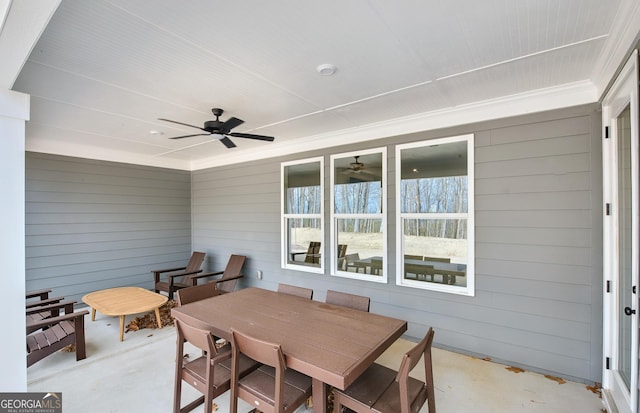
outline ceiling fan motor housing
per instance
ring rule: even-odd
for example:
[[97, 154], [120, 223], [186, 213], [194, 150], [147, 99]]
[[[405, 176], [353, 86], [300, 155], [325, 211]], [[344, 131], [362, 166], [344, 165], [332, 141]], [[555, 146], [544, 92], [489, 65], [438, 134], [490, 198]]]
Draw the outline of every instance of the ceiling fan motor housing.
[[204, 124], [204, 128], [202, 128], [211, 133], [220, 132], [220, 126], [223, 123], [217, 120], [211, 120], [209, 121], [205, 121]]

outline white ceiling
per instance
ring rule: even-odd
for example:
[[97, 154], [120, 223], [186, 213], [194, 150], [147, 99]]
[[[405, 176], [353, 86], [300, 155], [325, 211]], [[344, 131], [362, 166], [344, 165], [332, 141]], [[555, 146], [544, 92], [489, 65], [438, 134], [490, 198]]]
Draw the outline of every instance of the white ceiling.
[[[185, 2], [170, 0], [63, 0], [19, 73], [12, 90], [31, 94], [31, 118], [26, 128], [27, 150], [190, 170], [409, 132], [596, 101], [639, 32], [638, 23], [627, 20], [638, 15], [638, 0], [410, 0], [394, 1], [378, 0], [272, 1], [192, 0]], [[233, 131], [276, 136], [274, 144], [233, 137], [238, 148], [228, 149], [208, 136], [170, 141], [169, 137], [199, 132], [195, 129], [162, 122], [156, 118], [167, 118], [199, 126], [212, 118], [211, 107], [225, 108], [222, 121], [233, 115], [246, 121]], [[326, 62], [337, 66], [337, 72], [329, 77], [320, 75], [315, 67]], [[8, 19], [20, 2], [14, 0]]]

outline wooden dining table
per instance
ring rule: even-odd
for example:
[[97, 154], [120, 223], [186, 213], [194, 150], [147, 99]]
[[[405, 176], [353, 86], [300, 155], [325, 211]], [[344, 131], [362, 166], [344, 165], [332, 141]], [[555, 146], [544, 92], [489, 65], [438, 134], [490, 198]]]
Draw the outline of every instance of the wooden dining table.
[[303, 298], [295, 296], [257, 288], [247, 288], [241, 290], [176, 307], [171, 310], [173, 317], [202, 329], [207, 329], [217, 336], [230, 340], [232, 329], [281, 345], [288, 367], [312, 377], [313, 393], [313, 411], [326, 413], [327, 384], [344, 390], [363, 372], [394, 342], [407, 330], [407, 321]]

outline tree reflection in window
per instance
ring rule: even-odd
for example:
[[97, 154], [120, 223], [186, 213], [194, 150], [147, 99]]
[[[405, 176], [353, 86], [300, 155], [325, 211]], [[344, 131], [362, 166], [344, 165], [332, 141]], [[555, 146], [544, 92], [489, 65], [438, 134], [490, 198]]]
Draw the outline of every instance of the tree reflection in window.
[[382, 148], [378, 149], [332, 156], [332, 237], [332, 274], [381, 282], [386, 282], [386, 245], [384, 208], [386, 177], [386, 151]]
[[283, 229], [282, 264], [283, 268], [290, 268], [315, 272], [323, 272], [322, 241], [324, 237], [323, 210], [323, 157], [286, 163], [282, 163], [283, 221]]

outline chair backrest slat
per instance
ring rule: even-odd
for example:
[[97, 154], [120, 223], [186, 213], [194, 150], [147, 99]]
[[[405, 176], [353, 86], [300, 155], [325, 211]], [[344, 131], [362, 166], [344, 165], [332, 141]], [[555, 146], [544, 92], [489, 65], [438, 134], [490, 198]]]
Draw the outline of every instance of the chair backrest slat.
[[[188, 273], [197, 271], [201, 269], [206, 253], [194, 251], [184, 271]], [[190, 280], [192, 274], [189, 274], [182, 277], [181, 283], [187, 284]]]
[[370, 299], [369, 297], [352, 294], [331, 290], [327, 290], [325, 302], [331, 304], [333, 304], [369, 312], [370, 303]]
[[232, 254], [229, 259], [224, 271], [221, 279], [218, 281], [217, 288], [225, 292], [231, 292], [235, 290], [238, 278], [226, 281], [225, 282], [225, 278], [240, 275], [247, 256]]
[[277, 291], [281, 293], [286, 293], [286, 294], [298, 296], [303, 298], [312, 299], [313, 295], [313, 290], [308, 288], [300, 287], [287, 284], [280, 283]]
[[193, 302], [212, 297], [221, 294], [217, 291], [215, 283], [206, 283], [195, 286], [179, 289], [177, 292], [178, 305], [184, 305]]
[[211, 334], [208, 330], [202, 330], [176, 319], [175, 322], [176, 328], [178, 335], [178, 342], [185, 340], [201, 350], [213, 355], [217, 354], [217, 350]]

